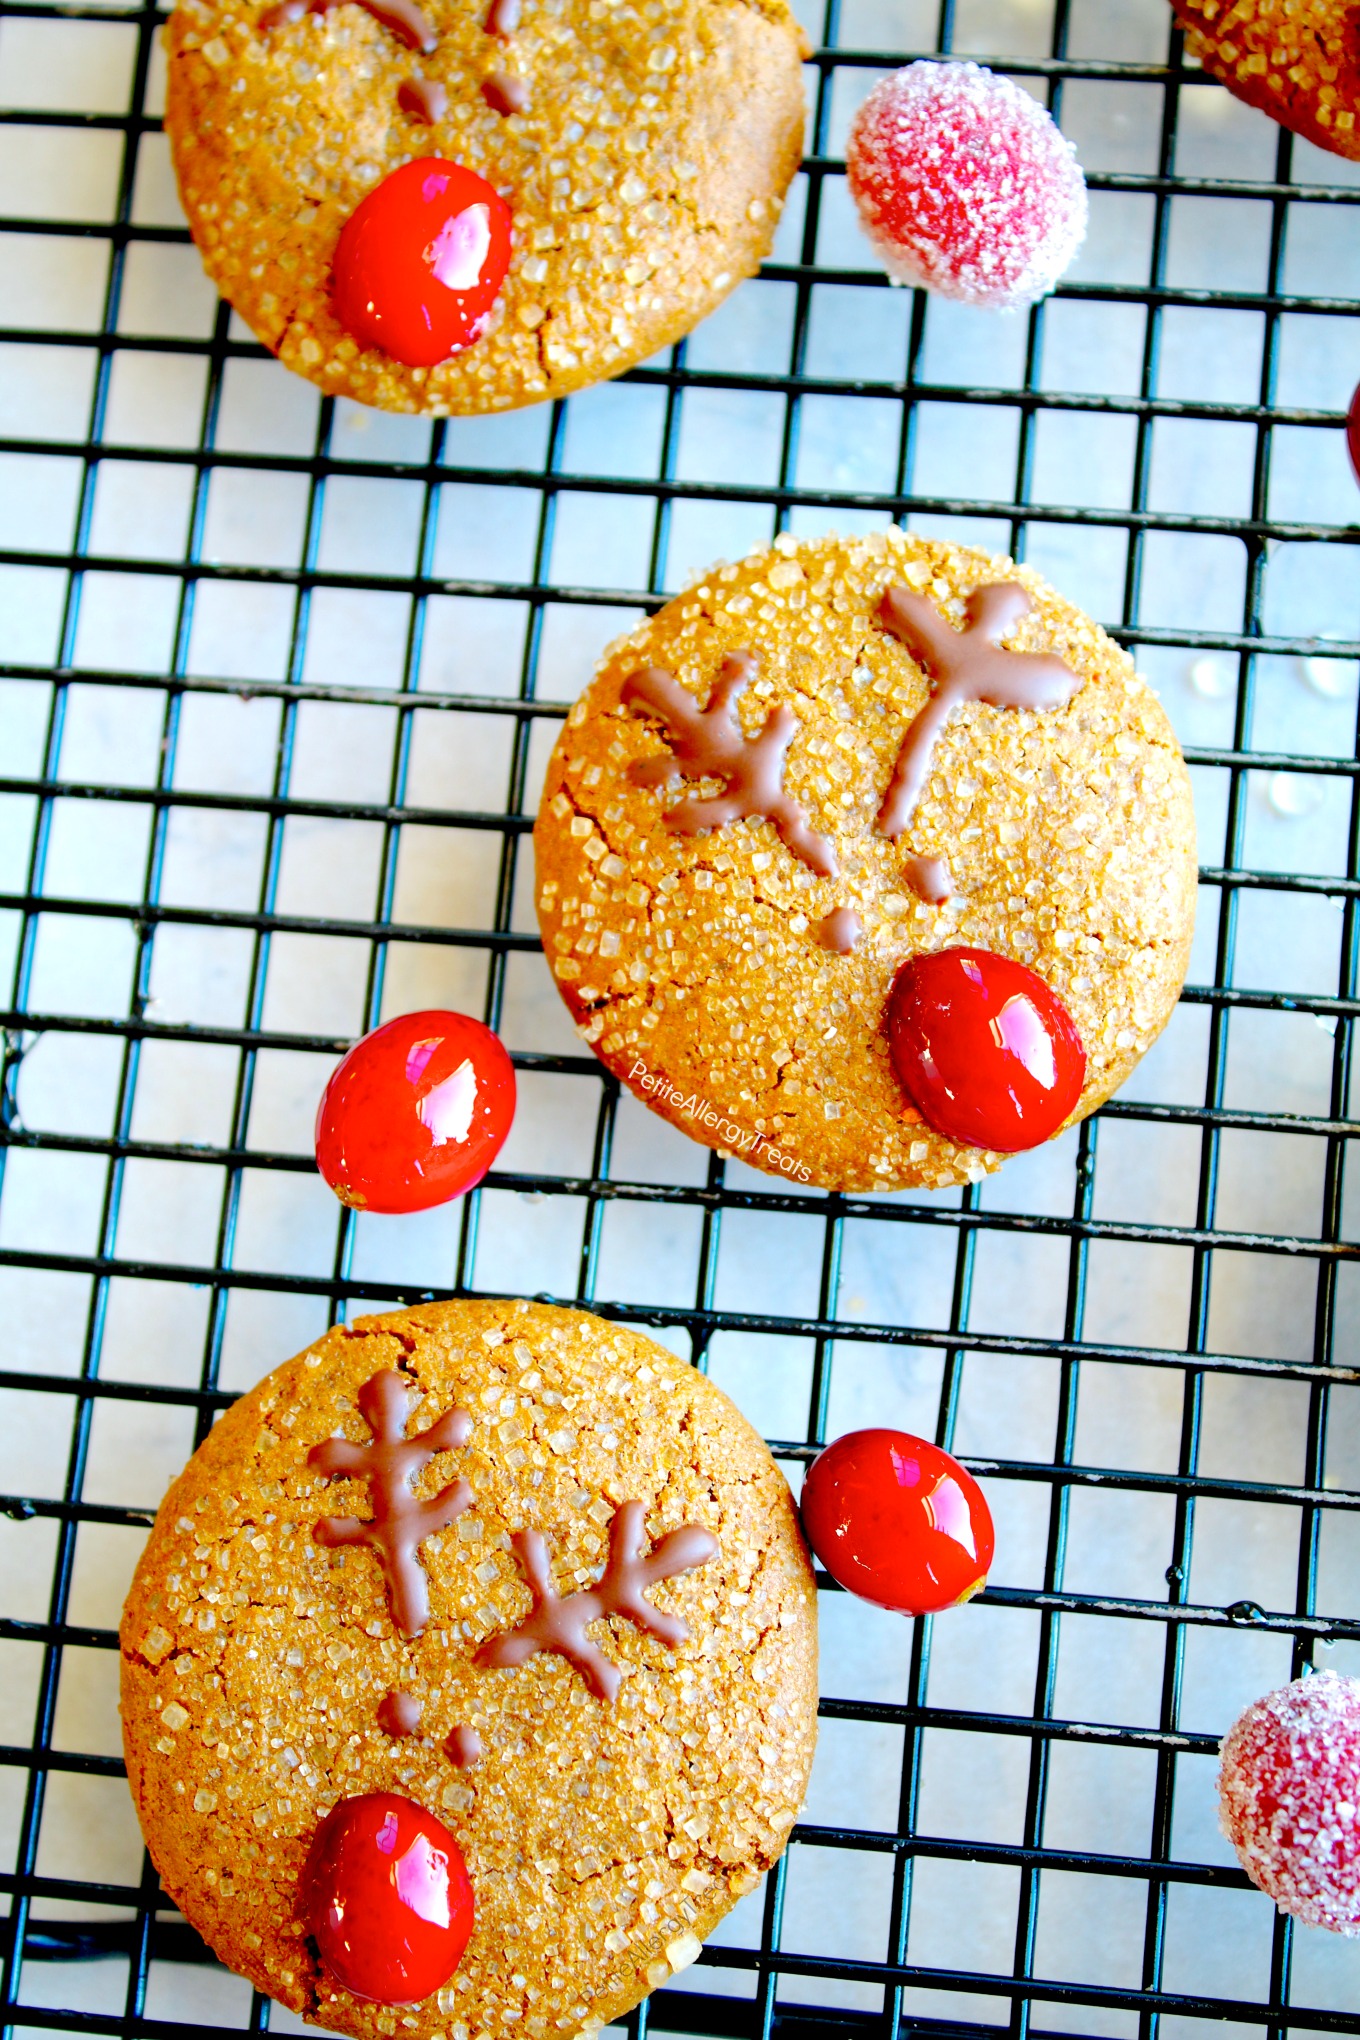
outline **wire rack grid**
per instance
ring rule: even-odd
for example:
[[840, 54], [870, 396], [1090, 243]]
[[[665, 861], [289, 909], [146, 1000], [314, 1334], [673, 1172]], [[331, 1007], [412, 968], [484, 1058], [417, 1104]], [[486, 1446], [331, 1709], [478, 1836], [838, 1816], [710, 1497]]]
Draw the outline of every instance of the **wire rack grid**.
[[[160, 1897], [121, 1785], [113, 1675], [119, 1598], [163, 1483], [234, 1395], [337, 1315], [438, 1294], [543, 1293], [649, 1327], [736, 1393], [796, 1479], [823, 1439], [860, 1421], [902, 1421], [954, 1447], [988, 1482], [1002, 1535], [994, 1582], [965, 1615], [908, 1626], [823, 1589], [823, 1739], [807, 1811], [784, 1860], [685, 1976], [630, 2017], [629, 2032], [1190, 2035], [1209, 2019], [1240, 2035], [1360, 2031], [1360, 1966], [1350, 1945], [1292, 1927], [1247, 1885], [1213, 1826], [1213, 1752], [1238, 1705], [1313, 1663], [1360, 1670], [1351, 1576], [1360, 1506], [1355, 1197], [1347, 1195], [1360, 851], [1356, 790], [1357, 522], [1338, 427], [1360, 360], [1357, 176], [1206, 84], [1157, 0], [813, 0], [809, 152], [769, 264], [692, 340], [599, 393], [487, 425], [370, 418], [288, 379], [205, 289], [171, 194], [160, 127], [155, 8], [0, 1], [0, 943], [4, 947], [0, 1431], [0, 1870], [5, 2034], [298, 2030], [218, 1969]], [[1102, 618], [1162, 688], [1196, 774], [1204, 864], [1197, 958], [1177, 1019], [1127, 1091], [1073, 1136], [965, 1192], [890, 1199], [791, 1194], [651, 1121], [573, 1040], [538, 953], [525, 842], [547, 749], [601, 642], [726, 547], [895, 520], [1030, 559]], [[887, 289], [849, 223], [841, 154], [849, 113], [881, 70], [935, 50], [990, 59], [1043, 97], [1079, 142], [1093, 194], [1088, 251], [1049, 304], [1002, 322]], [[422, 1002], [479, 1009], [514, 1049], [523, 1103], [503, 1164], [457, 1209], [400, 1224], [341, 1214], [313, 1176], [307, 1122], [328, 1062], [365, 1026]]]

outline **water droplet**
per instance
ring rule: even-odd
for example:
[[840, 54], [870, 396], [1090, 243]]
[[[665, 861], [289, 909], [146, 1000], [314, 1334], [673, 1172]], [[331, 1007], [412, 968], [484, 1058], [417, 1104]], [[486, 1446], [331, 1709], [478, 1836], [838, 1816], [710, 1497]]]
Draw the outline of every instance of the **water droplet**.
[[1270, 805], [1279, 815], [1292, 819], [1301, 818], [1316, 812], [1322, 801], [1322, 790], [1315, 777], [1278, 771], [1270, 777], [1267, 796]]
[[[1297, 662], [1300, 675], [1308, 687], [1317, 694], [1328, 699], [1343, 699], [1354, 693], [1355, 671], [1354, 662], [1317, 654], [1300, 657]], [[1342, 641], [1334, 634], [1324, 634], [1319, 642]]]
[[1233, 693], [1236, 683], [1236, 671], [1234, 665], [1223, 655], [1205, 654], [1193, 660], [1187, 668], [1187, 678], [1194, 691], [1206, 698], [1223, 698]]

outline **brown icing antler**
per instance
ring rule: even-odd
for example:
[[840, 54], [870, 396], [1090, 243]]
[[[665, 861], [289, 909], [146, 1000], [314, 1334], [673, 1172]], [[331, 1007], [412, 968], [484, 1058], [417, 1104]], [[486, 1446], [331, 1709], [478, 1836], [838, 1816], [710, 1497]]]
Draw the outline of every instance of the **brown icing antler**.
[[967, 597], [964, 630], [955, 630], [930, 600], [899, 585], [887, 588], [879, 609], [880, 620], [923, 667], [932, 683], [932, 695], [906, 733], [878, 819], [879, 830], [896, 839], [906, 831], [928, 775], [935, 744], [956, 707], [974, 700], [996, 708], [1054, 708], [1064, 706], [1081, 684], [1081, 677], [1051, 654], [1018, 653], [1001, 648], [1000, 636], [1031, 609], [1030, 595], [1018, 583], [986, 584]]
[[514, 1668], [545, 1650], [564, 1656], [584, 1675], [592, 1691], [602, 1700], [613, 1701], [621, 1683], [621, 1672], [587, 1636], [588, 1625], [605, 1616], [620, 1615], [673, 1649], [689, 1635], [687, 1623], [654, 1609], [643, 1596], [650, 1587], [702, 1565], [719, 1551], [715, 1537], [697, 1525], [686, 1525], [662, 1537], [647, 1557], [643, 1557], [644, 1505], [632, 1500], [619, 1507], [611, 1524], [609, 1561], [597, 1586], [560, 1598], [553, 1587], [546, 1541], [538, 1531], [522, 1530], [512, 1540], [527, 1578], [533, 1601], [531, 1611], [515, 1629], [482, 1645], [473, 1661], [488, 1668]]
[[725, 659], [706, 708], [701, 710], [694, 698], [665, 668], [649, 667], [632, 674], [624, 683], [622, 701], [638, 704], [665, 723], [672, 751], [633, 763], [629, 773], [635, 783], [644, 786], [670, 785], [682, 777], [724, 779], [728, 791], [708, 800], [691, 794], [665, 813], [665, 824], [678, 833], [692, 835], [740, 818], [768, 818], [788, 848], [817, 874], [835, 877], [838, 865], [830, 842], [810, 829], [805, 812], [783, 788], [785, 755], [800, 724], [784, 704], [772, 709], [759, 735], [747, 739], [737, 716], [736, 701], [759, 665], [755, 654], [743, 651]]
[[910, 855], [904, 860], [903, 874], [912, 889], [923, 902], [940, 907], [954, 896], [956, 887], [946, 860], [919, 855]]
[[414, 76], [401, 82], [398, 89], [398, 105], [412, 120], [424, 125], [434, 125], [446, 115], [448, 108], [448, 95], [446, 87], [440, 82], [420, 76]]
[[522, 79], [502, 69], [496, 69], [483, 81], [481, 89], [483, 98], [493, 111], [505, 116], [524, 112], [529, 104], [528, 88]]
[[408, 1379], [395, 1370], [385, 1370], [371, 1377], [359, 1391], [358, 1404], [372, 1435], [372, 1444], [358, 1445], [342, 1438], [325, 1439], [308, 1453], [308, 1463], [328, 1478], [345, 1476], [369, 1481], [374, 1514], [367, 1522], [351, 1517], [323, 1517], [315, 1523], [314, 1537], [325, 1546], [371, 1543], [379, 1557], [396, 1626], [407, 1638], [420, 1634], [429, 1618], [428, 1583], [417, 1550], [423, 1540], [448, 1526], [469, 1506], [474, 1494], [467, 1480], [460, 1478], [426, 1501], [415, 1497], [410, 1484], [436, 1454], [465, 1446], [471, 1434], [472, 1420], [466, 1412], [455, 1407], [414, 1438], [405, 1436], [410, 1394]]

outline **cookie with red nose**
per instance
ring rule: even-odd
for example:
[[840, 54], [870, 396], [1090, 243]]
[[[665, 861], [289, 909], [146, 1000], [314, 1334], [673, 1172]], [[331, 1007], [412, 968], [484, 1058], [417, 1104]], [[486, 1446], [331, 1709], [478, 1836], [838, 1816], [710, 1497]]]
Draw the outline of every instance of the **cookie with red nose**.
[[788, 1485], [755, 1431], [708, 1377], [634, 1330], [543, 1303], [472, 1301], [430, 1304], [336, 1326], [227, 1410], [165, 1497], [123, 1612], [121, 1709], [130, 1789], [165, 1892], [228, 1965], [296, 2014], [359, 2039], [449, 2040], [450, 2033], [595, 2033], [695, 1962], [714, 1927], [781, 1854], [805, 1794], [816, 1728], [816, 1587]]
[[167, 133], [188, 223], [212, 281], [272, 352], [327, 393], [394, 410], [439, 416], [490, 413], [565, 395], [645, 360], [695, 327], [767, 255], [804, 135], [803, 36], [785, 0], [658, 0], [642, 12], [564, 0], [180, 0], [167, 26]]
[[799, 1186], [864, 1191], [946, 1186], [976, 1179], [1087, 1115], [1118, 1087], [1167, 1022], [1188, 967], [1197, 874], [1189, 775], [1167, 718], [1125, 651], [1037, 575], [1012, 561], [895, 531], [852, 538], [792, 539], [707, 574], [613, 647], [570, 714], [549, 766], [535, 832], [538, 910], [548, 962], [584, 1040], [643, 1101], [700, 1142]]

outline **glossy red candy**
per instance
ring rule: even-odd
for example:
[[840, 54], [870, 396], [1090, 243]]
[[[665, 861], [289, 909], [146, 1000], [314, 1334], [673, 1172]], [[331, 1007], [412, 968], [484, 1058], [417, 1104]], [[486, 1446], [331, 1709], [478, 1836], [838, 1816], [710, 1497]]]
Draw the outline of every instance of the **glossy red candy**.
[[1350, 459], [1357, 482], [1360, 483], [1360, 385], [1357, 386], [1350, 403], [1347, 420], [1347, 443]]
[[388, 2004], [417, 2003], [441, 1988], [455, 1972], [473, 1928], [474, 1901], [465, 1863], [453, 1836], [427, 1809], [390, 1793], [372, 1793], [339, 1801], [318, 1827], [304, 1870], [300, 1892], [302, 1914], [332, 1978], [358, 1996]]
[[882, 1607], [912, 1615], [938, 1612], [968, 1599], [983, 1586], [994, 1552], [994, 1529], [986, 1499], [973, 1477], [944, 1450], [902, 1431], [873, 1428], [849, 1433], [827, 1447], [811, 1465], [804, 1484], [800, 1509], [806, 1537], [827, 1571], [846, 1589]]
[[361, 202], [341, 231], [333, 264], [333, 301], [340, 323], [363, 345], [376, 347], [408, 366], [435, 366], [480, 339], [507, 272], [511, 249], [511, 212], [494, 188], [477, 174], [455, 163], [424, 157], [394, 170]]
[[321, 1099], [315, 1130], [316, 1159], [322, 1175], [344, 1204], [381, 1213], [403, 1213], [430, 1208], [465, 1193], [483, 1177], [508, 1135], [515, 1111], [516, 1089], [512, 1060], [497, 1036], [473, 1017], [436, 1009], [405, 1015], [376, 1029], [356, 1043], [333, 1072]]
[[1086, 1058], [1080, 1037], [1064, 1004], [1043, 979], [1023, 965], [995, 953], [971, 948], [955, 948], [910, 959], [897, 973], [890, 993], [888, 1019], [890, 1055], [900, 1084], [929, 1127], [961, 1145], [1006, 1153], [1031, 1148], [1053, 1136], [1076, 1107], [1085, 1081]]

